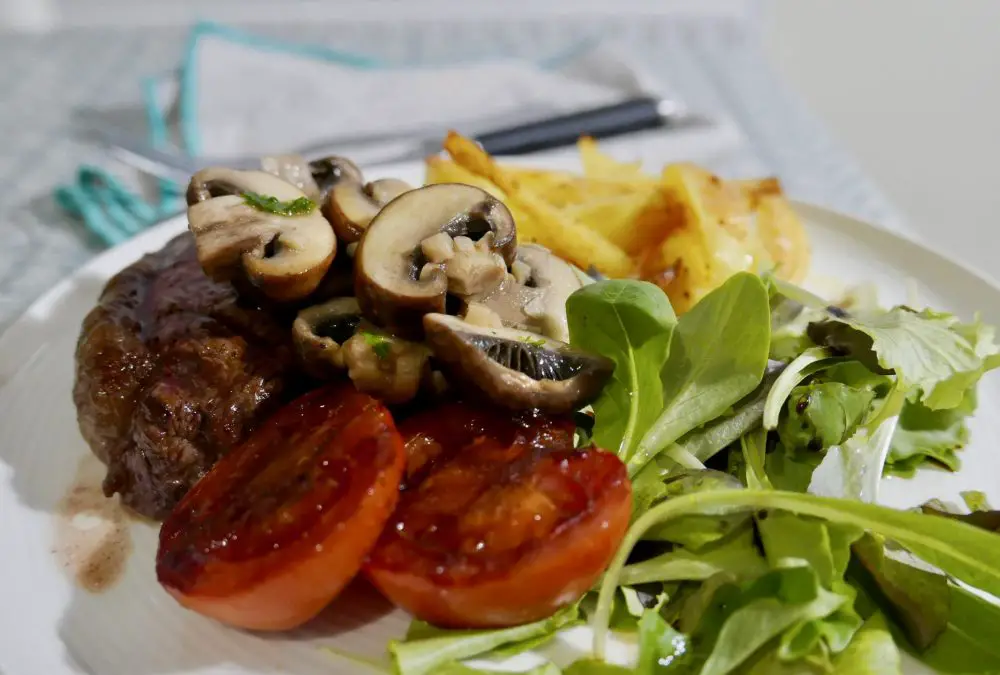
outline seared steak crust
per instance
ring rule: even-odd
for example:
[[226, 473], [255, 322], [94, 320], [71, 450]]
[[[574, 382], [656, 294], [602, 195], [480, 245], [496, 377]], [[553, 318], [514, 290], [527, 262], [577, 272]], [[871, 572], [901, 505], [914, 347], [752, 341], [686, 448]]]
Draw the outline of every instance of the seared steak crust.
[[120, 272], [107, 284], [96, 307], [86, 316], [77, 346], [74, 400], [83, 437], [108, 468], [103, 487], [108, 497], [119, 492], [125, 504], [147, 517], [162, 519], [197, 480], [260, 421], [296, 390], [295, 364], [288, 324], [262, 309], [239, 300], [234, 287], [207, 279], [196, 260], [192, 236], [184, 234]]

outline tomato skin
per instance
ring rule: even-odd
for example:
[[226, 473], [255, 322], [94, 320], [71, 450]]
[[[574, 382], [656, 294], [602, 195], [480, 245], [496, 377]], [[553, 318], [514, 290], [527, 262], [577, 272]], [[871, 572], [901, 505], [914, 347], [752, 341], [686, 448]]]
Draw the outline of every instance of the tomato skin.
[[311, 392], [280, 410], [223, 459], [193, 487], [162, 525], [157, 560], [157, 578], [167, 591], [185, 607], [237, 627], [259, 630], [286, 630], [302, 624], [320, 612], [356, 574], [397, 503], [405, 456], [402, 440], [387, 409], [380, 402], [348, 385], [336, 385]]
[[424, 621], [443, 627], [462, 628], [506, 627], [542, 619], [581, 597], [603, 572], [625, 535], [631, 512], [631, 488], [625, 467], [615, 455], [595, 449], [574, 450], [571, 419], [524, 415], [512, 419], [509, 412], [494, 413], [455, 403], [447, 408], [422, 414], [400, 424], [408, 455], [408, 478], [398, 506], [365, 565], [365, 575], [386, 597]]

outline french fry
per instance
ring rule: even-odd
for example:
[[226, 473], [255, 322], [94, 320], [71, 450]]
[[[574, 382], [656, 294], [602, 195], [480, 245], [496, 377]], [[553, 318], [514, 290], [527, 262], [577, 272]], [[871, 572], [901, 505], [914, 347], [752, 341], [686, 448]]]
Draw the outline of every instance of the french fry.
[[642, 172], [641, 162], [623, 163], [602, 152], [593, 138], [589, 137], [581, 137], [576, 144], [580, 154], [584, 175], [589, 178], [629, 184], [634, 186], [655, 187], [656, 182], [654, 178]]
[[620, 248], [611, 243], [606, 237], [583, 226], [536, 194], [524, 183], [500, 167], [475, 143], [451, 131], [444, 142], [445, 149], [458, 164], [479, 177], [487, 179], [506, 195], [506, 204], [528, 215], [527, 223], [518, 222], [519, 240], [539, 243], [562, 257], [584, 269], [592, 265], [604, 274], [613, 277], [627, 277], [633, 274], [635, 266], [631, 258]]

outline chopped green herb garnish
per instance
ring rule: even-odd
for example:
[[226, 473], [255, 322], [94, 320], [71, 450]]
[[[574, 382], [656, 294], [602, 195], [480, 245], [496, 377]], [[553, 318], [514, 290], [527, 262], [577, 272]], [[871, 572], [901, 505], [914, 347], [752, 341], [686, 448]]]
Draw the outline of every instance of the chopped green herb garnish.
[[383, 335], [366, 331], [359, 332], [365, 341], [373, 350], [379, 360], [383, 360], [388, 357], [391, 345], [389, 338]]
[[305, 196], [289, 201], [281, 201], [273, 196], [249, 192], [243, 194], [244, 203], [258, 210], [282, 216], [298, 216], [308, 214], [316, 208], [316, 204]]

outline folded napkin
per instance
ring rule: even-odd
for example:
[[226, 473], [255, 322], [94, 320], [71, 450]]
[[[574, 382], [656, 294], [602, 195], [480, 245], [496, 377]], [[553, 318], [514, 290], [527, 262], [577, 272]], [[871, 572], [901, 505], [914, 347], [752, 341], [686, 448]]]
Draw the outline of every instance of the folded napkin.
[[[291, 152], [329, 140], [331, 148], [354, 158], [363, 168], [372, 162], [362, 151], [352, 152], [353, 139], [406, 134], [435, 137], [450, 128], [473, 133], [547, 115], [607, 104], [643, 93], [671, 97], [670, 85], [646, 73], [622, 45], [587, 44], [538, 64], [508, 59], [436, 67], [400, 67], [321, 46], [283, 43], [207, 22], [193, 28], [186, 56], [178, 72], [144, 82], [148, 139], [161, 149], [214, 158]], [[75, 184], [58, 187], [55, 198], [65, 209], [83, 219], [88, 227], [111, 246], [182, 208], [181, 189], [167, 181], [158, 181], [151, 192], [136, 173], [111, 161], [81, 168]], [[658, 164], [683, 159], [698, 161], [739, 144], [742, 140], [732, 125], [722, 122], [710, 130], [666, 130], [644, 135], [642, 144], [623, 151], [627, 159], [647, 157]], [[375, 148], [383, 154], [393, 146], [391, 138]]]

